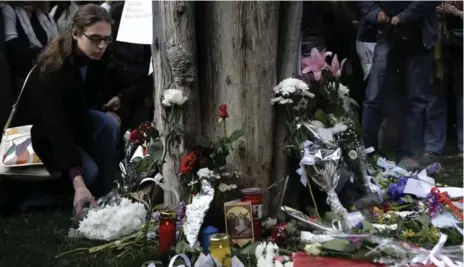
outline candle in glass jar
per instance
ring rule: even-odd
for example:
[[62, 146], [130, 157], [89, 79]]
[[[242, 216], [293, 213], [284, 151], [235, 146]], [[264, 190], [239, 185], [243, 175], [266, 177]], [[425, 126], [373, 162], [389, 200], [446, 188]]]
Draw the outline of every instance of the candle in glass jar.
[[242, 195], [241, 200], [243, 202], [251, 202], [252, 208], [253, 223], [254, 235], [254, 240], [260, 240], [261, 238], [262, 227], [261, 223], [262, 217], [262, 207], [263, 199], [262, 192], [260, 188], [247, 188], [249, 189], [245, 189], [241, 190]]
[[230, 240], [229, 235], [222, 233], [218, 233], [220, 234], [215, 234], [210, 236], [210, 250], [211, 256], [215, 259], [224, 267], [231, 267], [231, 255]]
[[176, 225], [175, 214], [173, 213], [162, 213], [160, 214], [159, 237], [159, 244], [158, 251], [159, 255], [162, 255], [169, 252], [171, 248], [175, 245], [176, 241]]

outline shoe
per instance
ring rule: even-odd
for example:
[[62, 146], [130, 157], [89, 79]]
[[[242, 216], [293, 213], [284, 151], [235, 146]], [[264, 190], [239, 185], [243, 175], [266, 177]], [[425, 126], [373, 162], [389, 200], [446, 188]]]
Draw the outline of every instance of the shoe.
[[398, 167], [400, 167], [408, 171], [410, 171], [418, 169], [420, 164], [415, 160], [412, 158], [404, 158], [400, 160], [398, 164]]

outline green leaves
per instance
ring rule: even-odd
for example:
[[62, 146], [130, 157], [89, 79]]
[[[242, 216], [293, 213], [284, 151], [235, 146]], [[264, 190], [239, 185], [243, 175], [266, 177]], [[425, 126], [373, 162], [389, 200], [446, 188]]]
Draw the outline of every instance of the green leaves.
[[335, 239], [326, 242], [322, 244], [322, 249], [324, 250], [328, 250], [338, 252], [349, 253], [353, 253], [357, 250], [356, 249], [353, 244], [349, 241], [345, 239]]
[[232, 143], [236, 141], [241, 138], [244, 134], [244, 133], [243, 129], [238, 129], [234, 131], [229, 137], [229, 142]]
[[162, 159], [164, 150], [164, 146], [162, 141], [159, 138], [151, 141], [148, 150], [149, 148], [149, 153], [152, 160], [155, 161], [159, 161]]

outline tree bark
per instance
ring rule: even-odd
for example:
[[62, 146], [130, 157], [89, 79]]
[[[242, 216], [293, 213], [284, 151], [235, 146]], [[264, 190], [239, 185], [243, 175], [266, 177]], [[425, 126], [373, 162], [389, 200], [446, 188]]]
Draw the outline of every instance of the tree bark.
[[[200, 126], [200, 120], [198, 92], [195, 32], [195, 2], [185, 1], [153, 1], [153, 16], [154, 20], [152, 53], [153, 57], [155, 90], [154, 95], [155, 110], [154, 111], [154, 121], [157, 128], [161, 133], [165, 128], [165, 123], [162, 118], [165, 114], [165, 110], [161, 103], [163, 90], [175, 88], [182, 90], [188, 99], [184, 107], [184, 114], [182, 123], [184, 126], [184, 133], [179, 150], [168, 151], [166, 162], [163, 167], [163, 175], [166, 183], [179, 192], [181, 188], [179, 178], [178, 165], [180, 161], [180, 157], [185, 150], [189, 148], [193, 138], [199, 134]], [[164, 201], [166, 206], [171, 206], [176, 203], [173, 193], [165, 192]], [[166, 143], [164, 139], [165, 147]]]
[[236, 170], [241, 171], [246, 181], [244, 186], [252, 186], [264, 188], [269, 185], [273, 153], [273, 136], [274, 112], [270, 102], [277, 79], [277, 63], [279, 8], [279, 2], [264, 2], [260, 1], [248, 2], [196, 2], [197, 20], [197, 33], [201, 103], [201, 111], [202, 130], [207, 136], [215, 138], [223, 134], [222, 129], [218, 124], [218, 105], [227, 103], [230, 116], [227, 120], [227, 134], [238, 128], [243, 128], [244, 136], [228, 159], [228, 163]]
[[[300, 29], [302, 16], [303, 2], [282, 2], [280, 9], [279, 32], [279, 38], [278, 61], [277, 65], [278, 69], [278, 76], [279, 82], [286, 78], [295, 77], [298, 73], [300, 54], [299, 56], [300, 36]], [[287, 165], [287, 158], [284, 150], [285, 146], [285, 138], [287, 134], [285, 110], [277, 104], [275, 108], [276, 116], [274, 128], [273, 167], [273, 178], [277, 186], [272, 198], [274, 206], [278, 207], [280, 200], [280, 196], [283, 186], [282, 179], [288, 174]], [[291, 204], [297, 201], [297, 194], [286, 194], [292, 197], [288, 200]], [[295, 182], [293, 178], [289, 183], [289, 188], [295, 188]]]

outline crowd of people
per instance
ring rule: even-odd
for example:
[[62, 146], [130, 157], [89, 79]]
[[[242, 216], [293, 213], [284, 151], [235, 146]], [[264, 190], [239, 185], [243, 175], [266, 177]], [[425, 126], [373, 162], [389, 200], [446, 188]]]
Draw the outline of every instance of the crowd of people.
[[[449, 104], [456, 113], [452, 117], [456, 126], [458, 155], [462, 156], [463, 121], [462, 112], [463, 74], [462, 1], [362, 1], [350, 3], [324, 2], [309, 1], [304, 3], [302, 30], [302, 54], [307, 57], [313, 47], [345, 54], [352, 63], [359, 63], [353, 71], [360, 70], [365, 72], [358, 76], [358, 83], [350, 88], [355, 99], [362, 104], [361, 121], [363, 127], [364, 145], [379, 150], [379, 132], [385, 117], [393, 121], [390, 125], [395, 124], [397, 133], [396, 158], [401, 166], [407, 168], [417, 168], [421, 161], [428, 157], [443, 154], [447, 140], [448, 116]], [[351, 20], [356, 29], [356, 44], [362, 43], [367, 47], [371, 47], [371, 54], [366, 55], [367, 50], [357, 45], [359, 60], [351, 53], [347, 53], [337, 46], [337, 41], [346, 45], [346, 40], [353, 41], [350, 36], [343, 40], [332, 41], [336, 28], [333, 21], [340, 14], [347, 17], [345, 23]], [[359, 84], [359, 77], [365, 78], [365, 85]], [[448, 97], [448, 92], [452, 93], [454, 97]]]
[[[16, 115], [9, 127], [32, 124], [32, 145], [50, 173], [59, 173], [69, 179], [59, 179], [70, 189], [74, 188], [74, 206], [78, 212], [85, 204], [94, 203], [94, 197], [102, 196], [110, 190], [117, 159], [117, 151], [122, 132], [151, 117], [153, 80], [148, 74], [151, 54], [150, 46], [115, 41], [125, 2], [65, 1], [60, 2], [40, 1], [1, 2], [0, 31], [0, 127], [5, 125], [13, 103], [21, 96]], [[400, 142], [397, 147], [397, 161], [405, 167], [418, 167], [417, 156], [426, 157], [442, 153], [446, 142], [448, 105], [456, 105], [456, 121], [459, 152], [462, 156], [462, 94], [463, 90], [462, 49], [462, 2], [400, 1], [364, 2], [304, 1], [303, 6], [301, 56], [308, 56], [313, 48], [330, 50], [349, 60], [344, 71], [355, 75], [344, 75], [342, 82], [350, 87], [353, 98], [362, 103], [361, 114], [365, 146], [378, 148], [379, 133], [383, 119], [396, 111]], [[11, 203], [23, 203], [10, 198], [23, 198], [25, 194], [3, 194], [15, 183], [0, 179], [0, 210], [15, 208]], [[370, 43], [372, 48], [371, 55], [356, 52], [359, 43]], [[453, 102], [448, 101], [448, 87], [453, 87]], [[40, 203], [27, 191], [28, 203]], [[366, 58], [370, 58], [369, 67], [364, 66]], [[20, 90], [29, 75], [24, 92]], [[19, 192], [26, 192], [22, 183]], [[393, 104], [388, 100], [395, 95]]]

